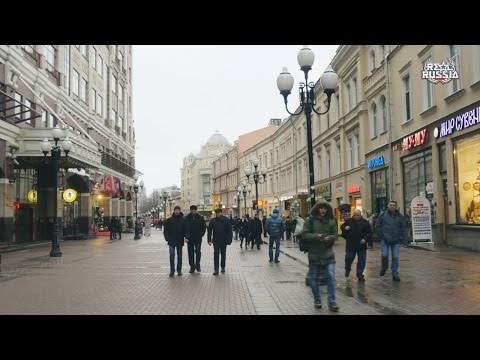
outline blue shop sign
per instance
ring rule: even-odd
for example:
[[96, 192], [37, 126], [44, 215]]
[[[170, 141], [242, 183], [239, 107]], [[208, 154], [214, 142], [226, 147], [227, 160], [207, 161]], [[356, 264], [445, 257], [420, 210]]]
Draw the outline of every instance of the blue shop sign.
[[383, 155], [372, 159], [368, 161], [368, 169], [369, 169], [385, 165], [384, 157]]

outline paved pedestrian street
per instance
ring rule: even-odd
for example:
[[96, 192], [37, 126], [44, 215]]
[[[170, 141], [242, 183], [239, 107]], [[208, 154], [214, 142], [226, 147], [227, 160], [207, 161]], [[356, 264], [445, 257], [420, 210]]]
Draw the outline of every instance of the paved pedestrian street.
[[323, 309], [314, 309], [310, 287], [305, 286], [307, 257], [290, 241], [281, 241], [280, 264], [269, 264], [268, 259], [268, 245], [263, 245], [261, 249], [240, 249], [240, 241], [234, 241], [227, 249], [226, 273], [213, 277], [213, 249], [204, 239], [202, 245], [201, 273], [189, 274], [187, 247], [183, 248], [183, 276], [169, 277], [168, 247], [161, 231], [152, 229], [152, 236], [133, 241], [133, 234], [124, 234], [122, 240], [97, 239], [91, 240], [74, 240], [61, 242], [62, 258], [49, 257], [50, 244], [37, 245], [24, 250], [3, 253], [0, 274], [0, 314], [119, 314], [154, 315], [158, 314], [281, 315], [361, 315], [456, 314], [480, 314], [480, 254], [456, 249], [436, 248], [429, 251], [417, 248], [401, 248], [399, 272], [401, 283], [393, 283], [389, 269], [384, 277], [379, 277], [380, 265], [379, 243], [367, 253], [366, 283], [359, 285], [355, 277], [355, 260], [349, 280], [344, 278], [344, 239], [339, 239], [335, 246], [336, 259], [337, 303], [340, 307], [340, 313], [331, 313], [327, 307], [326, 286], [321, 286]]

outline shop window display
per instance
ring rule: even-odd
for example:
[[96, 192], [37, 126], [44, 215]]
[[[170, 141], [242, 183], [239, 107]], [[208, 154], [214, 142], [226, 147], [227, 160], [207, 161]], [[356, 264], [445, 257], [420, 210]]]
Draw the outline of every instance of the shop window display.
[[457, 222], [464, 224], [480, 224], [480, 150], [477, 148], [480, 141], [480, 134], [459, 140], [455, 144], [455, 150], [454, 154], [455, 158], [456, 178], [457, 204]]

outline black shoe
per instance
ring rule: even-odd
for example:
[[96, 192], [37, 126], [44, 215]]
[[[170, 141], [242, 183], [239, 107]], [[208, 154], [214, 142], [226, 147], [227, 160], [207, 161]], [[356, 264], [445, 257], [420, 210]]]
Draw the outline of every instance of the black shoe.
[[212, 273], [214, 274], [212, 275], [218, 275], [219, 274], [218, 271], [216, 271]]
[[386, 269], [382, 269], [380, 273], [380, 276], [384, 276], [386, 272]]
[[269, 263], [272, 263], [274, 261], [271, 259], [270, 258]]
[[225, 269], [223, 268], [222, 267], [221, 273], [225, 273]]
[[399, 277], [397, 276], [396, 276], [392, 278], [393, 281], [400, 282], [401, 281]]
[[321, 300], [319, 299], [318, 299], [314, 301], [314, 307], [320, 309], [322, 308]]
[[257, 246], [257, 250], [260, 250], [260, 246]]
[[339, 309], [338, 305], [334, 302], [330, 303], [329, 304], [329, 310], [334, 312], [338, 312], [339, 310]]
[[280, 261], [278, 259], [273, 262], [278, 263], [280, 262]]
[[191, 273], [191, 274], [195, 272], [195, 268], [191, 267], [189, 273]]
[[183, 275], [182, 272], [178, 272], [177, 276], [182, 276]]
[[364, 276], [360, 274], [361, 275], [357, 275], [358, 281], [359, 282], [365, 282], [365, 280]]
[[196, 267], [196, 271], [199, 272], [201, 272], [201, 268], [200, 265], [197, 265]]
[[350, 274], [350, 272], [351, 271], [347, 270], [345, 272], [345, 277], [348, 278]]
[[169, 277], [173, 277], [174, 275], [174, 274], [172, 271], [169, 275]]

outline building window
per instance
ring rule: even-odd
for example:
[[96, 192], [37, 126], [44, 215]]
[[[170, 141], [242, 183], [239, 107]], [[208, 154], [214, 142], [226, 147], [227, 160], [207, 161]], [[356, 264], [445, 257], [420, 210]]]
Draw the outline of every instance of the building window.
[[411, 108], [410, 87], [410, 77], [408, 73], [407, 75], [403, 77], [402, 81], [403, 85], [404, 99], [404, 116], [403, 123], [407, 122], [407, 121], [411, 120]]
[[[434, 104], [433, 86], [434, 84], [430, 81], [426, 80], [422, 81], [423, 103], [423, 109], [424, 111], [431, 108]], [[422, 62], [422, 68], [425, 68], [426, 63], [431, 61], [431, 59], [429, 58]]]
[[41, 123], [41, 127], [46, 128], [48, 127], [47, 119], [48, 115], [48, 113], [44, 110], [42, 109]]
[[70, 45], [65, 45], [64, 48], [64, 68], [65, 84], [66, 91], [68, 92], [70, 88]]
[[124, 87], [123, 89], [122, 85], [119, 84], [118, 87], [118, 97], [119, 101], [123, 102], [123, 95]]
[[115, 94], [117, 94], [117, 79], [112, 73], [111, 78], [111, 91]]
[[472, 56], [473, 76], [472, 83], [476, 83], [476, 82], [480, 81], [480, 45], [473, 45], [471, 46], [472, 52]]
[[79, 80], [80, 76], [78, 72], [75, 70], [73, 70], [73, 79], [72, 77], [73, 83], [73, 93], [78, 96], [79, 94]]
[[349, 170], [353, 168], [353, 157], [354, 159], [353, 150], [353, 142], [351, 137], [350, 136], [347, 140], [348, 150], [347, 165], [347, 169]]
[[480, 142], [480, 133], [477, 134], [455, 141], [454, 146], [455, 182], [455, 186], [457, 205], [457, 223], [462, 224], [480, 225], [480, 157], [478, 151], [478, 145]]
[[422, 194], [427, 197], [429, 196], [426, 192], [426, 187], [427, 183], [433, 181], [432, 172], [432, 153], [430, 149], [402, 158], [403, 168], [403, 175], [404, 197], [405, 202], [404, 205], [404, 214], [410, 215], [410, 206], [412, 199]]
[[446, 145], [447, 144], [443, 143], [439, 145], [438, 144], [439, 162], [439, 171], [442, 172], [446, 172], [447, 170], [446, 151]]
[[350, 86], [348, 83], [346, 86], [346, 95], [347, 100], [346, 107], [347, 112], [350, 111], [351, 107], [351, 102], [352, 102], [350, 90]]
[[370, 70], [372, 73], [375, 69], [376, 65], [375, 53], [374, 50], [371, 50], [370, 55]]
[[382, 169], [372, 172], [371, 173], [371, 182], [372, 204], [372, 213], [378, 216], [381, 211], [386, 211], [388, 202], [387, 196], [388, 192], [388, 185], [387, 169]]
[[56, 49], [51, 45], [44, 45], [44, 54], [46, 61], [47, 66], [47, 70], [51, 71], [52, 72], [54, 71], [55, 65]]
[[[25, 98], [25, 103], [26, 107], [22, 110], [27, 111], [24, 115], [24, 118], [30, 118], [34, 115], [33, 114], [28, 108], [33, 108], [33, 104], [30, 100], [26, 99]], [[35, 119], [30, 119], [25, 122], [31, 125], [35, 126]]]
[[330, 151], [328, 148], [326, 151], [326, 176], [328, 179], [331, 175], [331, 160]]
[[97, 94], [97, 102], [96, 109], [97, 113], [101, 116], [103, 116], [103, 99], [101, 95]]
[[[336, 117], [337, 121], [339, 120], [340, 116], [340, 106], [339, 95], [337, 95], [339, 94], [335, 95], [336, 101]], [[330, 124], [328, 122], [327, 125], [327, 129], [328, 129]]]
[[382, 133], [386, 132], [388, 131], [387, 118], [387, 114], [386, 99], [383, 95], [381, 98], [382, 116]]
[[96, 93], [95, 89], [92, 88], [91, 91], [91, 97], [90, 101], [91, 107], [93, 111], [96, 111]]
[[96, 66], [99, 76], [103, 78], [103, 59], [99, 54], [97, 57], [97, 66]]
[[[455, 65], [455, 69], [459, 75], [459, 77], [461, 76], [460, 61], [459, 46], [457, 45], [449, 45], [449, 55], [450, 59], [452, 59]], [[452, 80], [449, 84], [449, 93], [452, 94], [460, 90], [461, 88], [460, 78], [458, 79], [452, 79]]]
[[87, 86], [87, 82], [82, 76], [80, 79], [80, 96], [81, 100], [85, 102], [86, 103]]
[[336, 156], [337, 170], [337, 174], [340, 174], [342, 172], [341, 155], [341, 147], [339, 143], [337, 143], [336, 146]]
[[93, 69], [96, 69], [96, 57], [97, 53], [96, 49], [92, 46], [91, 48], [90, 55], [90, 63]]
[[354, 149], [356, 149], [354, 156], [355, 161], [354, 162], [354, 166], [356, 167], [360, 165], [360, 144], [359, 135], [357, 132], [354, 136]]
[[116, 120], [117, 112], [115, 110], [111, 109], [111, 121], [112, 119], [115, 123], [116, 125]]
[[370, 137], [371, 139], [376, 137], [378, 135], [377, 124], [377, 107], [375, 103], [372, 103], [371, 107], [370, 118]]
[[353, 88], [352, 86], [353, 94], [353, 106], [355, 107], [358, 101], [357, 92], [357, 79], [355, 78], [353, 78]]

